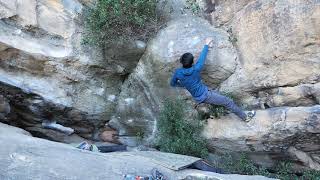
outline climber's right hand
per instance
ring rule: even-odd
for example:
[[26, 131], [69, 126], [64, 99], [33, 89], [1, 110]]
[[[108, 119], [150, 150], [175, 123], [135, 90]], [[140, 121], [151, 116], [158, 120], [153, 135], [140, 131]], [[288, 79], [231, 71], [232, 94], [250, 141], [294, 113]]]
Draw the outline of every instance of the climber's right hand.
[[205, 40], [206, 45], [209, 45], [207, 46], [212, 47], [213, 43], [213, 38], [211, 37], [207, 37]]

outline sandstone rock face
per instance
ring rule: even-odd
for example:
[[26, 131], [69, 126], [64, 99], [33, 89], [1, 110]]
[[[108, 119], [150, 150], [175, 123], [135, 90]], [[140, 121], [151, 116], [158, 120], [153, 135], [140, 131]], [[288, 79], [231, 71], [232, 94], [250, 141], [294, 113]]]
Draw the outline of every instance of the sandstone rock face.
[[[116, 114], [110, 124], [114, 126], [120, 131], [120, 135], [133, 135], [140, 131], [145, 131], [147, 136], [154, 132], [155, 124], [161, 103], [167, 97], [172, 97], [179, 94], [178, 89], [169, 87], [169, 82], [174, 70], [180, 66], [179, 59], [182, 54], [186, 52], [194, 53], [197, 58], [202, 49], [204, 44], [204, 39], [209, 36], [214, 37], [215, 41], [214, 48], [210, 50], [204, 70], [203, 75], [204, 80], [212, 87], [214, 87], [229, 77], [234, 72], [237, 62], [238, 57], [234, 48], [229, 40], [229, 36], [225, 31], [213, 28], [205, 21], [199, 18], [189, 18], [185, 19], [175, 20], [168, 24], [149, 45], [146, 52], [135, 70], [124, 83], [117, 107]], [[180, 95], [186, 94], [183, 90]]]
[[[81, 44], [83, 31], [81, 17], [86, 2], [74, 0], [67, 1], [53, 0], [0, 0], [0, 75], [1, 93], [8, 97], [16, 107], [13, 113], [20, 117], [17, 123], [23, 126], [32, 127], [35, 123], [47, 119], [43, 116], [43, 111], [48, 111], [59, 124], [75, 126], [76, 132], [87, 137], [92, 135], [97, 127], [101, 126], [110, 119], [122, 82], [128, 73], [133, 70], [145, 49], [145, 43], [140, 41], [111, 46], [103, 52], [95, 48], [85, 47]], [[26, 99], [19, 99], [24, 102], [18, 102], [16, 91]]]
[[229, 180], [266, 180], [270, 178], [259, 176], [225, 175], [189, 169], [179, 171], [175, 171], [159, 165], [150, 159], [126, 152], [118, 153], [108, 153], [106, 154], [80, 150], [68, 145], [49, 141], [28, 136], [27, 132], [20, 129], [11, 127], [0, 123], [0, 143], [6, 145], [6, 148], [0, 148], [0, 155], [1, 159], [0, 164], [0, 176], [1, 180], [38, 179], [44, 180], [59, 179], [73, 179], [77, 180], [86, 179], [122, 179], [125, 174], [140, 175], [150, 175], [151, 170], [155, 167], [171, 179], [184, 179], [188, 177], [194, 179], [199, 178]]
[[[217, 150], [225, 151], [226, 150], [232, 151], [247, 152], [253, 156], [263, 156], [268, 158], [263, 162], [258, 162], [266, 165], [270, 159], [270, 161], [280, 159], [286, 156], [290, 156], [297, 161], [303, 162], [306, 160], [300, 157], [295, 154], [290, 152], [296, 152], [288, 149], [294, 148], [297, 151], [305, 152], [305, 156], [310, 158], [313, 164], [317, 164], [313, 168], [319, 169], [319, 142], [320, 138], [319, 134], [320, 130], [319, 126], [320, 114], [320, 105], [309, 107], [287, 107], [273, 108], [266, 110], [258, 110], [255, 118], [249, 123], [242, 122], [236, 117], [232, 115], [218, 119], [209, 119], [208, 123], [203, 132], [205, 137], [209, 140], [211, 147], [213, 147]], [[304, 165], [308, 166], [308, 162]]]
[[253, 0], [238, 0], [234, 1], [230, 0], [223, 0], [225, 1], [219, 0], [214, 0], [213, 2], [214, 6], [214, 10], [211, 14], [211, 19], [212, 23], [216, 26], [221, 26], [227, 23], [234, 18], [237, 13], [238, 12], [247, 5], [251, 2], [255, 1]]
[[283, 87], [273, 88], [268, 90], [260, 91], [258, 95], [260, 100], [260, 102], [261, 102], [265, 103], [261, 106], [264, 108], [269, 107], [290, 106], [306, 106], [320, 103], [320, 83], [317, 83], [313, 84], [303, 84], [291, 87]]
[[[314, 84], [319, 82], [320, 72], [320, 65], [319, 60], [320, 54], [319, 47], [320, 25], [319, 21], [320, 5], [318, 1], [296, 1], [283, 0], [279, 1], [256, 1], [251, 3], [236, 14], [236, 17], [230, 23], [230, 28], [235, 39], [239, 51], [241, 64], [233, 75], [221, 85], [221, 89], [230, 91], [239, 92], [241, 89], [241, 97], [247, 92], [253, 94], [267, 89], [271, 89], [279, 87], [294, 87], [303, 84]], [[313, 106], [314, 102], [308, 104]]]

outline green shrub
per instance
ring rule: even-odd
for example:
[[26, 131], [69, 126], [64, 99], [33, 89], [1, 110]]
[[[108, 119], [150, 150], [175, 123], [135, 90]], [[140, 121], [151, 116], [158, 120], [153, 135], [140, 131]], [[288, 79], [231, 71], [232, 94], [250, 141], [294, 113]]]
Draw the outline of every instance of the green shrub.
[[143, 130], [139, 130], [136, 132], [136, 136], [139, 143], [142, 143], [145, 135], [145, 132]]
[[204, 138], [200, 136], [203, 126], [202, 122], [199, 120], [190, 121], [185, 119], [185, 115], [186, 111], [185, 109], [185, 105], [182, 100], [178, 99], [172, 99], [174, 100], [167, 99], [164, 103], [164, 105], [160, 113], [159, 120], [157, 124], [158, 134], [157, 145], [161, 151], [174, 153], [187, 155], [205, 158], [208, 154], [207, 144]]
[[227, 172], [229, 173], [233, 173], [249, 175], [257, 175], [255, 174], [266, 176], [270, 176], [270, 174], [265, 168], [254, 165], [254, 164], [245, 154], [241, 154], [239, 158], [240, 159], [234, 159], [231, 155], [227, 155], [222, 158], [221, 162], [223, 162], [223, 163], [218, 165], [219, 167], [223, 169]]
[[197, 1], [195, 0], [186, 0], [187, 4], [187, 8], [186, 6], [187, 9], [191, 9], [194, 14], [199, 14], [200, 12], [200, 7]]
[[296, 175], [294, 173], [293, 175], [292, 164], [288, 162], [280, 162], [276, 168], [276, 173], [275, 177], [280, 179], [283, 180], [288, 180], [297, 179]]
[[250, 160], [249, 159], [247, 155], [243, 154], [241, 154], [239, 158], [234, 158], [230, 155], [224, 155], [220, 161], [220, 163], [214, 165], [224, 170], [228, 173], [242, 174], [247, 175], [260, 175], [272, 178], [277, 178], [281, 180], [320, 180], [320, 171], [310, 170], [304, 172], [299, 176], [295, 174], [291, 163], [285, 161], [283, 162], [279, 162], [278, 166], [272, 172], [272, 173], [267, 170], [267, 169], [263, 167], [257, 166]]
[[156, 0], [98, 0], [95, 6], [87, 9], [85, 16], [85, 36], [83, 42], [88, 44], [95, 45], [104, 45], [109, 42], [117, 42], [120, 40], [136, 38], [140, 39], [147, 38], [155, 29], [158, 25], [159, 19], [156, 13]]
[[210, 111], [210, 115], [215, 117], [217, 118], [221, 118], [219, 117], [223, 116], [227, 114], [227, 109], [225, 107], [217, 105], [211, 105], [209, 109]]
[[302, 177], [300, 178], [303, 180], [320, 180], [320, 171], [313, 170], [309, 170], [304, 172]]
[[292, 167], [292, 163], [284, 161], [285, 162], [280, 162], [278, 166], [276, 168], [276, 173], [274, 177], [283, 180], [320, 180], [320, 171], [312, 170], [303, 171], [301, 176], [296, 175]]

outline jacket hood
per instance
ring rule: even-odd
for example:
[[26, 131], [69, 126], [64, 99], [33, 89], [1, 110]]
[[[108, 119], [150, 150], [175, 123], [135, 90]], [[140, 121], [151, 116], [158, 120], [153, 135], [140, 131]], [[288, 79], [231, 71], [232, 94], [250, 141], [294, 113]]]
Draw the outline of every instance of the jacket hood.
[[183, 68], [183, 71], [182, 71], [184, 75], [188, 75], [187, 76], [191, 75], [194, 71], [194, 67], [193, 66], [190, 68], [185, 69], [187, 68]]

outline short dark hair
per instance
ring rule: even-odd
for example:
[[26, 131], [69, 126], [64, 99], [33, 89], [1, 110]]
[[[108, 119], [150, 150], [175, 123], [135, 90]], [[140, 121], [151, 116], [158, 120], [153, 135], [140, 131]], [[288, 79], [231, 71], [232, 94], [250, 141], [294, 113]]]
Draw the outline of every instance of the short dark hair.
[[193, 63], [194, 57], [191, 53], [186, 53], [182, 55], [180, 59], [180, 62], [183, 66], [183, 68], [188, 68], [192, 67]]

